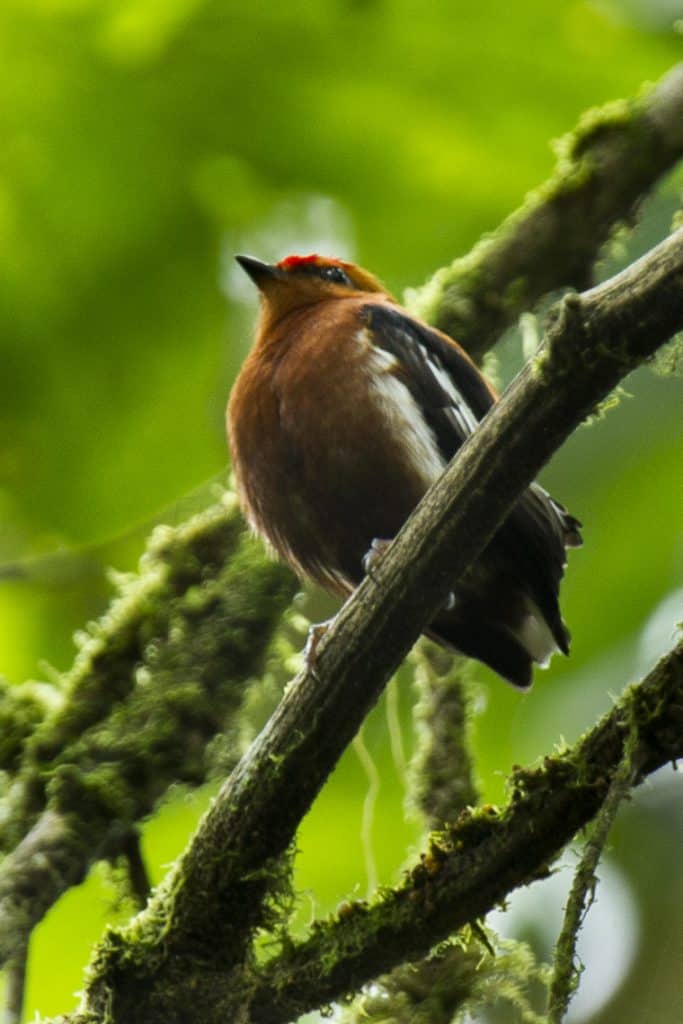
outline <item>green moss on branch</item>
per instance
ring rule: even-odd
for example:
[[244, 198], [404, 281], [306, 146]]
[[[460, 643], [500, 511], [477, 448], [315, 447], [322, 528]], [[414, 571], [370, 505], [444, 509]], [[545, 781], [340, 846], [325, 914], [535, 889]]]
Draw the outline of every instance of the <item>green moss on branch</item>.
[[417, 747], [411, 767], [411, 797], [423, 813], [430, 828], [441, 828], [446, 822], [453, 821], [464, 807], [473, 806], [478, 802], [470, 744], [470, 722], [471, 712], [466, 684], [471, 683], [472, 663], [463, 658], [456, 658], [425, 640], [417, 648], [415, 681], [419, 696], [416, 714]]
[[678, 65], [651, 91], [638, 99], [613, 102], [585, 113], [574, 130], [557, 144], [558, 163], [552, 177], [528, 196], [523, 206], [465, 256], [437, 272], [425, 286], [408, 294], [410, 306], [431, 322], [454, 337], [477, 359], [495, 343], [500, 334], [544, 295], [565, 287], [584, 289], [590, 284], [592, 269], [600, 249], [616, 225], [632, 217], [638, 202], [683, 155], [683, 64]]
[[[124, 594], [80, 650], [73, 683], [53, 723], [48, 719], [36, 735], [29, 762], [18, 777], [31, 796], [32, 827], [0, 868], [0, 957], [7, 957], [67, 886], [81, 880], [93, 860], [119, 850], [119, 839], [128, 835], [135, 822], [151, 812], [168, 787], [174, 783], [201, 784], [207, 777], [206, 745], [227, 724], [241, 706], [248, 681], [262, 672], [269, 641], [297, 586], [289, 570], [265, 558], [260, 548], [247, 534], [235, 508], [221, 507], [207, 511], [177, 530], [156, 531], [150, 553], [143, 561], [140, 578], [124, 582]], [[14, 829], [27, 821], [27, 802], [19, 802]], [[105, 693], [108, 671], [117, 698]], [[92, 679], [85, 669], [94, 663]]]
[[0, 678], [0, 770], [13, 775], [19, 768], [27, 743], [40, 725], [61, 701], [61, 694], [52, 686], [48, 684], [29, 682], [19, 685], [8, 684], [4, 679]]

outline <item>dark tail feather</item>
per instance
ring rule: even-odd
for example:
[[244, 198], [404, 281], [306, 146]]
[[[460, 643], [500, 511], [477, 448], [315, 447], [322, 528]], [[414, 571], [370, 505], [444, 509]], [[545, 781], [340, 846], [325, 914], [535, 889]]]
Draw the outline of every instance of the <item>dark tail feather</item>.
[[450, 615], [446, 612], [439, 615], [426, 633], [431, 639], [450, 649], [483, 662], [509, 682], [520, 689], [527, 689], [532, 683], [532, 659], [529, 653], [509, 630], [499, 623], [479, 618], [473, 615]]

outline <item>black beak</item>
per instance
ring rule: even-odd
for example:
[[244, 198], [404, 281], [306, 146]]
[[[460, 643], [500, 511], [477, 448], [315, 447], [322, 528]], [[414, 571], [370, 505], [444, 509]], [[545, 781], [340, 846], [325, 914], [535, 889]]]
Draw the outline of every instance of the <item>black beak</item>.
[[237, 255], [235, 259], [260, 290], [271, 281], [279, 279], [283, 274], [278, 267], [261, 261], [255, 258], [249, 256]]

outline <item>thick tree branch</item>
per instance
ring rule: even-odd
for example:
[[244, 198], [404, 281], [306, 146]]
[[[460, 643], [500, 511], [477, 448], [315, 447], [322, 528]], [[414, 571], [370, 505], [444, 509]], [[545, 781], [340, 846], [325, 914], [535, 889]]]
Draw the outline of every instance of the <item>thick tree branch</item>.
[[630, 218], [640, 199], [683, 157], [683, 63], [673, 68], [650, 93], [637, 99], [614, 102], [584, 114], [575, 130], [561, 141], [555, 175], [528, 196], [526, 203], [467, 255], [437, 272], [424, 287], [411, 293], [410, 304], [425, 318], [460, 341], [473, 357], [478, 359], [523, 312], [532, 308], [543, 295], [563, 287], [584, 288], [590, 283], [592, 268], [601, 247], [616, 223]]
[[[227, 1006], [247, 993], [238, 992], [233, 973], [241, 968], [249, 937], [266, 919], [265, 895], [273, 886], [273, 867], [292, 842], [299, 822], [384, 685], [421, 630], [445, 601], [453, 584], [479, 554], [524, 488], [588, 412], [627, 374], [683, 326], [683, 229], [621, 274], [586, 294], [567, 297], [538, 357], [528, 364], [420, 505], [372, 574], [346, 604], [318, 648], [315, 672], [302, 672], [292, 683], [275, 714], [222, 789], [187, 850], [128, 934], [113, 934], [98, 953], [97, 967], [84, 998], [82, 1012], [127, 1022], [179, 1021], [196, 1014], [207, 1024], [224, 1020]], [[198, 987], [189, 962], [210, 973], [214, 984]], [[500, 867], [501, 884], [515, 877], [510, 865]]]

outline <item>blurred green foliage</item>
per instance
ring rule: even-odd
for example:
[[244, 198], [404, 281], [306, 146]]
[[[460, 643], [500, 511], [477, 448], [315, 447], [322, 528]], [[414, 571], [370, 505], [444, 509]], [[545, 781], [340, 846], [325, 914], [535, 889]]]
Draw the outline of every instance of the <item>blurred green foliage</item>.
[[[101, 566], [131, 567], [149, 523], [159, 515], [177, 522], [186, 513], [180, 497], [226, 474], [223, 409], [230, 384], [248, 347], [252, 310], [228, 266], [241, 247], [267, 259], [301, 247], [338, 249], [378, 272], [395, 293], [416, 284], [494, 227], [552, 168], [551, 140], [570, 129], [584, 108], [636, 91], [681, 57], [681, 45], [663, 5], [604, 3], [581, 0], [483, 0], [477, 5], [443, 0], [298, 0], [282, 5], [256, 0], [3, 0], [0, 23], [0, 564], [0, 646], [0, 671], [16, 682], [45, 675], [44, 660], [64, 670], [72, 657], [71, 632], [102, 609], [108, 593]], [[570, 441], [546, 475], [550, 487], [585, 523], [586, 547], [572, 556], [563, 602], [574, 636], [573, 656], [539, 677], [532, 695], [523, 697], [481, 672], [483, 713], [478, 721], [479, 769], [487, 798], [501, 799], [503, 775], [513, 761], [524, 761], [579, 733], [650, 660], [676, 618], [641, 635], [650, 614], [681, 583], [681, 383], [641, 371], [626, 385], [634, 397]], [[302, 829], [299, 884], [323, 912], [364, 881], [360, 815], [368, 780], [351, 750]], [[99, 870], [83, 889], [69, 893], [37, 933], [32, 950], [27, 1017], [67, 1009], [113, 890]], [[382, 782], [371, 835], [380, 881], [391, 881], [419, 831], [401, 818], [402, 780], [390, 757], [385, 711], [381, 705], [364, 730]], [[171, 801], [146, 829], [146, 847], [155, 879], [182, 845], [204, 802], [197, 796]], [[680, 173], [662, 187], [630, 247], [637, 252], [664, 234], [679, 199]], [[657, 965], [664, 988], [676, 975], [683, 949], [680, 926], [665, 950], [652, 938], [642, 971]], [[653, 815], [663, 865], [683, 821], [665, 801]], [[632, 980], [613, 1021], [651, 1020]], [[643, 886], [637, 859], [624, 857], [648, 921], [658, 886]], [[519, 359], [519, 339], [513, 336], [505, 348], [507, 373]], [[626, 816], [620, 833], [637, 844], [636, 816]], [[405, 726], [409, 716], [410, 682], [399, 688]], [[658, 906], [661, 917], [673, 921], [673, 907]]]

